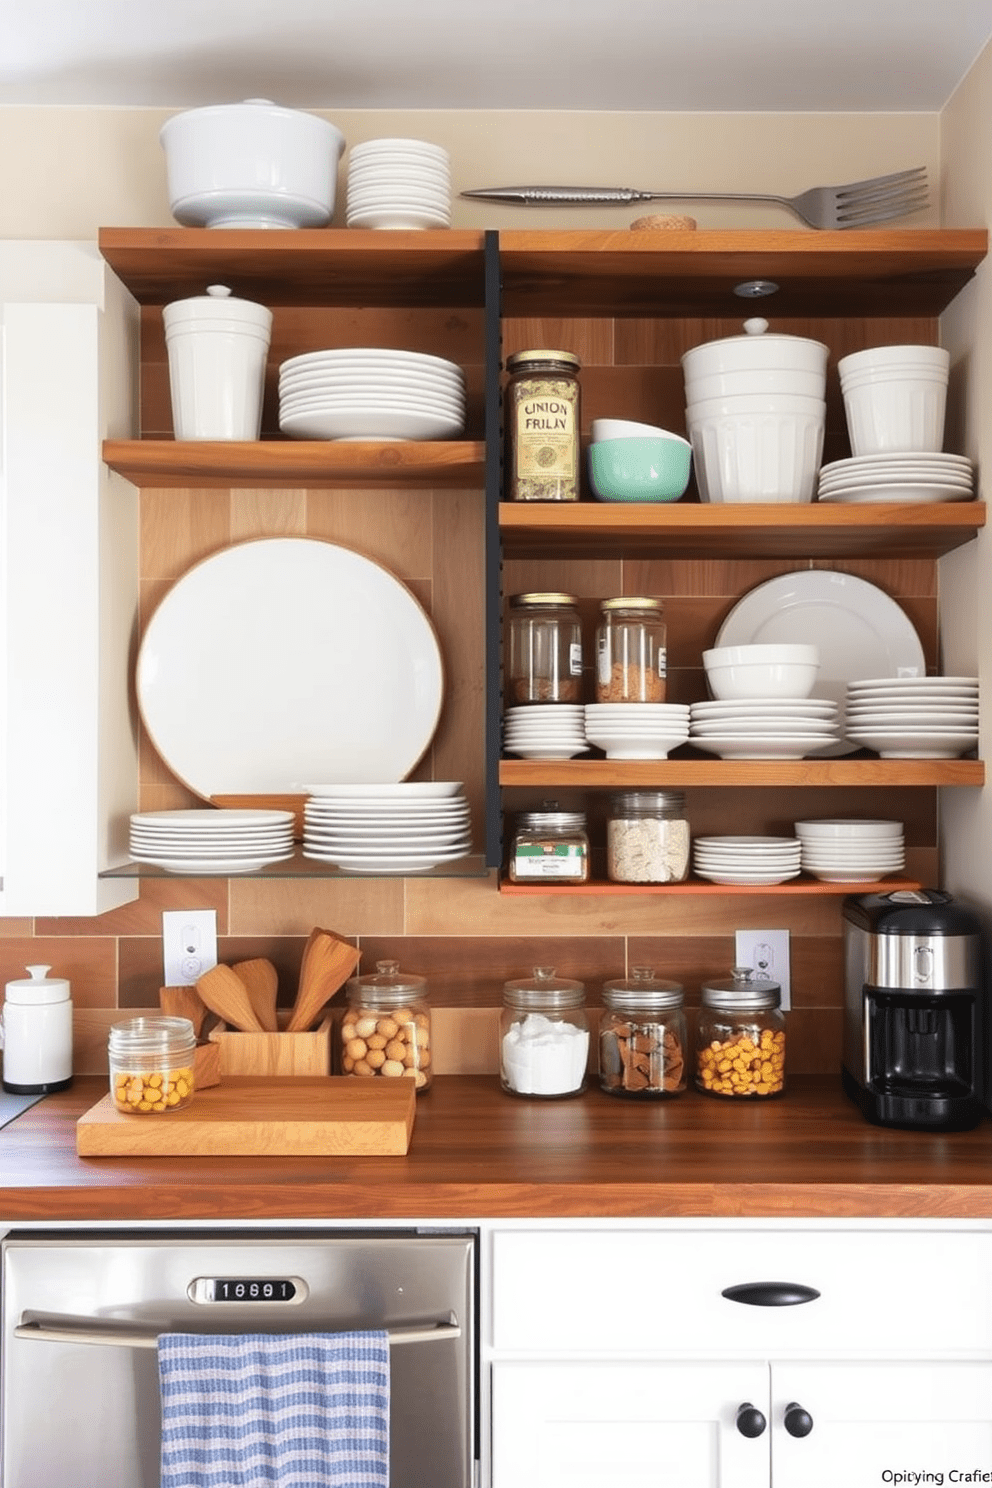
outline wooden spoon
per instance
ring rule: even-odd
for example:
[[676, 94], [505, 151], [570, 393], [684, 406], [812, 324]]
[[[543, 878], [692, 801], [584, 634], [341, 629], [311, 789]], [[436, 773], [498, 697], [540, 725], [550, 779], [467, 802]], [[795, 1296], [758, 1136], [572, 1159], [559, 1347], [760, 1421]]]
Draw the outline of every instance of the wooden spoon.
[[204, 1020], [208, 1010], [194, 986], [185, 985], [161, 987], [159, 996], [162, 1010], [166, 1015], [188, 1018], [193, 1024], [196, 1037], [200, 1038]]
[[287, 1027], [288, 1032], [301, 1031], [312, 1027], [326, 1004], [350, 976], [360, 961], [360, 951], [330, 931], [315, 929], [307, 941], [302, 961], [299, 987]]
[[254, 958], [232, 964], [232, 969], [245, 985], [251, 1006], [265, 1031], [278, 1032], [276, 1008], [278, 989], [278, 973], [272, 962], [263, 958]]
[[206, 1006], [220, 1016], [226, 1023], [242, 1031], [264, 1031], [251, 1003], [246, 986], [230, 966], [218, 964], [199, 978], [196, 984], [196, 989]]

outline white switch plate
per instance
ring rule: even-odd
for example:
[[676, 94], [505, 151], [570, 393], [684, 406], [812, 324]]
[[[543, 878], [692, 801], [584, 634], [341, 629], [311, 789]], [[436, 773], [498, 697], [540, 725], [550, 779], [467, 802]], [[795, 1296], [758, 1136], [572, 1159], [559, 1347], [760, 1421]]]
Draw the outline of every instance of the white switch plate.
[[193, 985], [200, 976], [217, 964], [217, 943], [216, 910], [195, 910], [164, 911], [162, 917], [164, 979], [163, 986]]
[[780, 929], [756, 929], [752, 930], [737, 930], [735, 938], [735, 965], [752, 968], [757, 976], [777, 982], [781, 988], [781, 1008], [787, 1012], [791, 1006], [789, 930]]

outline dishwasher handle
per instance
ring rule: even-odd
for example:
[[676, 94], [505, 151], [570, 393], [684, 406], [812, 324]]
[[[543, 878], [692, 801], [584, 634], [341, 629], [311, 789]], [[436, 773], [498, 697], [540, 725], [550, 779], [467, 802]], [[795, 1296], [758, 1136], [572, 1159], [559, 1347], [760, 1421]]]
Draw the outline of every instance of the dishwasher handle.
[[[66, 1342], [134, 1348], [157, 1348], [160, 1333], [156, 1332], [114, 1327], [98, 1327], [87, 1321], [77, 1324], [41, 1319], [20, 1322], [13, 1330], [14, 1337], [39, 1341], [66, 1343]], [[462, 1330], [456, 1318], [452, 1317], [451, 1321], [391, 1327], [387, 1329], [390, 1346], [461, 1338]]]

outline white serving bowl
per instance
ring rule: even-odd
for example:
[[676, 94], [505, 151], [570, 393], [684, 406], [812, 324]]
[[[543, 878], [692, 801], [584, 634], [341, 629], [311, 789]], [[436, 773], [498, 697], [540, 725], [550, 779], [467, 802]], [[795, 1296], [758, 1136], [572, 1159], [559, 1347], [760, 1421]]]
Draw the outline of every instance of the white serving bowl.
[[680, 359], [684, 373], [691, 378], [719, 373], [768, 369], [803, 371], [825, 375], [829, 350], [827, 346], [811, 339], [779, 334], [767, 334], [767, 321], [755, 317], [745, 322], [745, 334], [702, 344], [685, 352]]
[[685, 377], [686, 402], [693, 403], [707, 399], [754, 394], [790, 395], [823, 399], [825, 395], [825, 376], [816, 372], [808, 372], [792, 369], [756, 369], [752, 370]]
[[825, 425], [825, 404], [816, 400], [803, 400], [813, 405], [811, 412], [745, 412], [704, 417], [690, 410], [686, 422], [693, 453], [693, 463], [701, 500], [713, 503], [797, 503], [813, 501], [823, 448]]
[[663, 438], [682, 438], [658, 426], [628, 420], [611, 418], [598, 418], [592, 420], [590, 427], [591, 441], [596, 443], [611, 439], [642, 437]]
[[210, 106], [178, 113], [165, 121], [159, 136], [166, 158], [167, 187], [173, 216], [183, 226], [212, 227], [308, 228], [325, 226], [333, 217], [338, 165], [345, 143], [344, 135], [332, 124], [311, 113], [279, 107], [269, 100], [252, 99], [236, 104]]
[[878, 819], [820, 819], [794, 822], [794, 828], [799, 839], [849, 842], [888, 839], [901, 840], [904, 830], [903, 822]]
[[712, 648], [703, 652], [703, 662], [710, 690], [716, 699], [807, 697], [812, 692], [819, 666], [819, 653], [815, 646], [783, 644]]

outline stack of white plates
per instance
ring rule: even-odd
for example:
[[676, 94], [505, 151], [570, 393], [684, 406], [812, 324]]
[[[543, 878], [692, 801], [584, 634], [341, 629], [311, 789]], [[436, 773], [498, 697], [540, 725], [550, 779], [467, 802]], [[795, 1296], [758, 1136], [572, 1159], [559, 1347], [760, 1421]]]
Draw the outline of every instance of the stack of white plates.
[[279, 372], [279, 425], [284, 434], [303, 439], [364, 440], [421, 440], [454, 438], [463, 432], [465, 420], [465, 374], [459, 365], [431, 354], [385, 348], [342, 348], [303, 353], [282, 363]]
[[689, 705], [661, 703], [601, 703], [585, 705], [585, 733], [589, 742], [604, 750], [607, 758], [626, 760], [665, 759], [671, 750], [687, 742], [689, 735]]
[[134, 861], [156, 866], [184, 875], [230, 875], [254, 871], [270, 863], [282, 861], [293, 855], [294, 813], [287, 810], [206, 808], [135, 813], [130, 819], [130, 855]]
[[528, 759], [566, 759], [587, 751], [588, 747], [584, 729], [584, 710], [582, 705], [558, 704], [539, 704], [541, 705], [510, 707], [505, 712], [503, 741], [506, 752]]
[[693, 868], [698, 877], [723, 884], [772, 885], [797, 877], [801, 870], [801, 844], [799, 839], [771, 836], [707, 836], [693, 839]]
[[819, 473], [818, 496], [819, 501], [858, 503], [899, 502], [904, 504], [964, 501], [974, 499], [974, 468], [971, 460], [963, 456], [940, 453], [913, 452], [864, 455], [835, 461], [822, 466]]
[[813, 755], [835, 744], [840, 735], [839, 707], [835, 700], [780, 698], [696, 702], [691, 705], [690, 742], [698, 748], [726, 759], [798, 759]]
[[355, 145], [350, 152], [348, 172], [346, 219], [348, 227], [379, 229], [424, 229], [449, 227], [451, 219], [451, 190], [450, 157], [443, 147], [413, 139], [378, 139]]
[[901, 871], [905, 863], [904, 829], [902, 822], [884, 820], [824, 819], [795, 822], [794, 827], [801, 844], [801, 865], [804, 871], [825, 882], [846, 883], [870, 882]]
[[304, 857], [332, 864], [345, 871], [369, 874], [391, 873], [413, 875], [466, 856], [471, 846], [470, 810], [460, 782], [403, 782], [373, 785], [308, 785], [304, 814]]
[[978, 678], [969, 677], [873, 678], [848, 684], [846, 712], [848, 736], [862, 747], [876, 751], [883, 758], [954, 758], [975, 748], [978, 740]]

